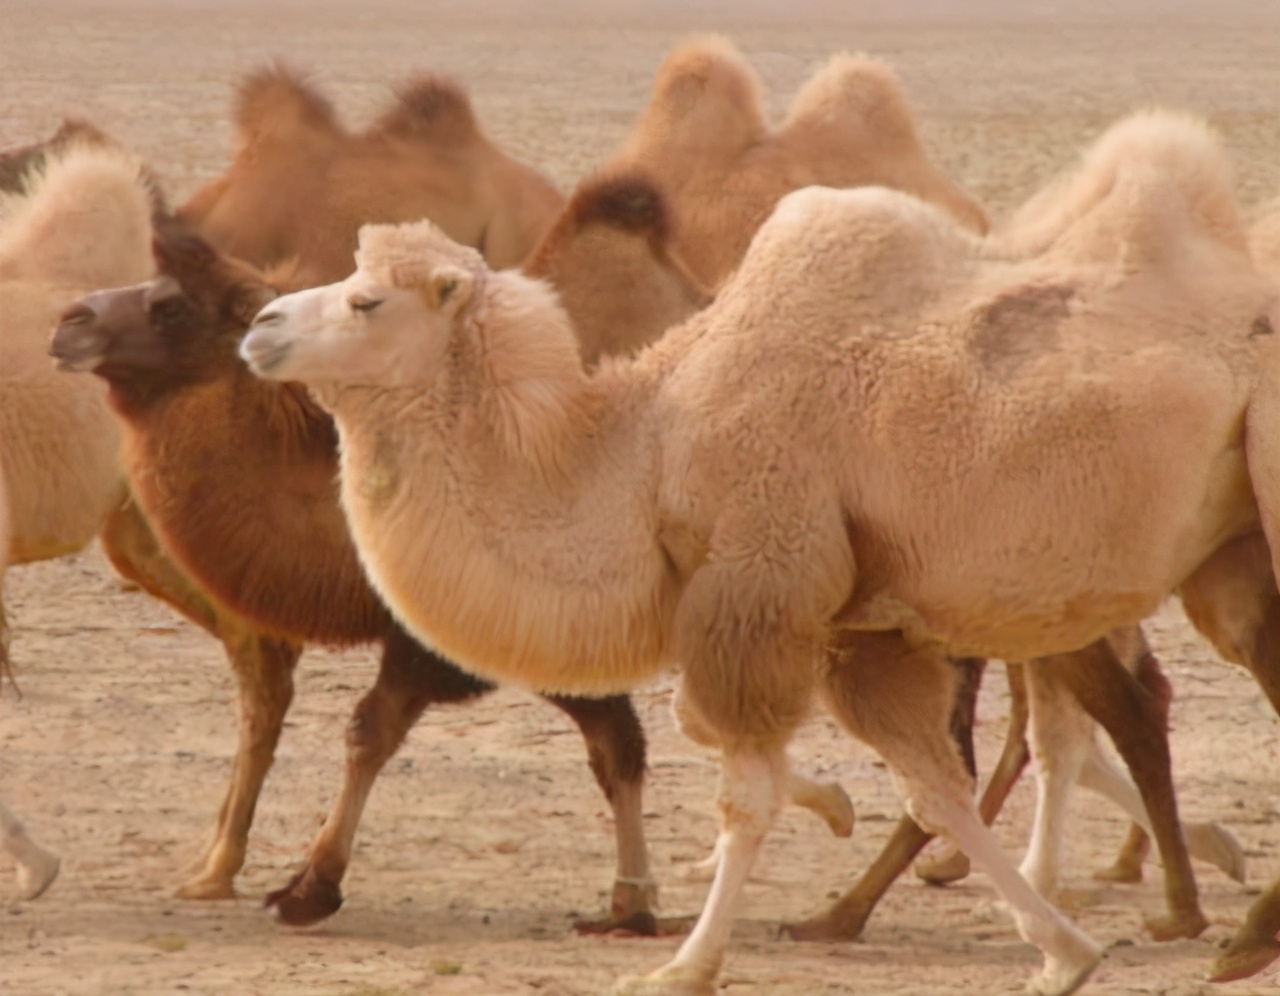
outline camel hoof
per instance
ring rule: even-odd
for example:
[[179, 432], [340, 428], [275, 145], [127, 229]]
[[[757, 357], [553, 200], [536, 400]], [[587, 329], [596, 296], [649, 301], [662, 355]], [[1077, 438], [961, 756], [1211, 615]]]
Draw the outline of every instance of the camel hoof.
[[1144, 925], [1149, 935], [1157, 942], [1166, 942], [1171, 940], [1197, 937], [1208, 927], [1209, 922], [1198, 908], [1183, 914], [1172, 914], [1147, 920]]
[[843, 909], [839, 915], [829, 912], [796, 923], [784, 924], [779, 928], [778, 939], [787, 938], [796, 941], [852, 941], [860, 937], [869, 916], [869, 910], [861, 910], [851, 913]]
[[1208, 981], [1215, 983], [1233, 982], [1251, 977], [1265, 969], [1280, 956], [1280, 940], [1264, 937], [1256, 938], [1251, 941], [1242, 941], [1238, 936], [1226, 951], [1213, 962]]
[[719, 865], [719, 851], [715, 850], [708, 857], [680, 868], [677, 872], [677, 876], [681, 881], [693, 883], [709, 882], [713, 880]]
[[268, 894], [264, 901], [264, 908], [275, 908], [277, 921], [290, 926], [305, 927], [320, 922], [336, 913], [343, 904], [343, 896], [339, 884], [321, 876], [309, 865], [291, 879], [287, 885]]
[[828, 783], [820, 786], [821, 794], [821, 803], [814, 811], [823, 818], [835, 836], [847, 839], [852, 835], [855, 823], [855, 811], [852, 801], [842, 786], [836, 783]]
[[34, 853], [24, 859], [17, 867], [16, 875], [18, 890], [18, 897], [23, 900], [33, 900], [44, 894], [57, 877], [60, 869], [60, 859], [50, 852], [37, 848]]
[[1027, 991], [1034, 996], [1069, 996], [1080, 988], [1087, 980], [1101, 960], [1101, 950], [1089, 942], [1083, 954], [1069, 963], [1055, 959], [1046, 959], [1044, 970], [1027, 983]]
[[1212, 864], [1233, 880], [1241, 884], [1245, 883], [1246, 867], [1246, 857], [1243, 849], [1233, 834], [1219, 824], [1211, 822], [1188, 828], [1185, 832], [1188, 850], [1192, 857]]
[[576, 932], [583, 935], [604, 935], [654, 937], [659, 936], [658, 920], [650, 910], [639, 910], [623, 916], [612, 916], [600, 919], [575, 921], [574, 928]]
[[182, 899], [206, 901], [210, 900], [233, 899], [238, 898], [231, 879], [220, 876], [201, 875], [187, 881], [175, 890], [175, 897]]
[[668, 966], [646, 976], [624, 978], [618, 981], [610, 991], [610, 996], [716, 996], [714, 977], [708, 978], [704, 972], [683, 966]]
[[1142, 861], [1134, 862], [1122, 857], [1109, 867], [1096, 870], [1091, 876], [1095, 881], [1124, 884], [1131, 884], [1142, 883], [1144, 875]]
[[962, 880], [970, 875], [971, 867], [968, 856], [959, 850], [953, 850], [948, 854], [944, 854], [934, 858], [922, 858], [915, 863], [914, 868], [916, 876], [930, 885], [943, 886]]

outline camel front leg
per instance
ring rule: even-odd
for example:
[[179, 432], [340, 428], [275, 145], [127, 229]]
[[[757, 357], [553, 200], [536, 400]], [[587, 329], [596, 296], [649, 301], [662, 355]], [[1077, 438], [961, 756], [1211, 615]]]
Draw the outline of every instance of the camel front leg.
[[58, 857], [35, 842], [15, 814], [0, 799], [0, 845], [15, 859], [18, 893], [19, 899], [32, 900], [43, 894], [57, 877], [61, 865]]
[[621, 980], [613, 990], [614, 996], [712, 996], [741, 895], [763, 841], [786, 797], [787, 764], [784, 750], [726, 752], [723, 762], [718, 801], [721, 814], [721, 836], [720, 859], [707, 900], [694, 928], [670, 963], [645, 977]]
[[584, 933], [624, 932], [652, 936], [661, 931], [653, 910], [658, 891], [651, 874], [643, 824], [643, 791], [646, 762], [646, 739], [631, 699], [627, 696], [596, 698], [548, 695], [546, 700], [567, 714], [579, 728], [586, 744], [590, 769], [613, 811], [617, 850], [617, 869], [612, 891], [609, 915], [603, 919], [576, 922], [575, 928]]
[[402, 744], [408, 732], [430, 705], [468, 702], [493, 690], [493, 684], [467, 674], [422, 646], [398, 626], [392, 626], [385, 637], [379, 672], [374, 685], [356, 706], [346, 729], [347, 756], [342, 788], [310, 848], [306, 864], [286, 885], [268, 894], [264, 905], [275, 908], [279, 921], [296, 927], [318, 923], [338, 911], [344, 901], [340, 885], [347, 869], [360, 819], [378, 774]]
[[945, 830], [990, 877], [1010, 908], [1021, 935], [1044, 953], [1044, 967], [1029, 988], [1042, 996], [1064, 996], [1081, 986], [1100, 960], [1100, 948], [1075, 927], [1020, 876], [978, 814], [972, 798], [972, 782], [947, 731], [947, 720], [953, 697], [953, 672], [946, 662], [928, 650], [911, 647], [895, 634], [850, 635], [829, 660], [824, 691], [831, 710], [854, 734], [880, 753], [899, 779], [913, 817], [926, 828]]

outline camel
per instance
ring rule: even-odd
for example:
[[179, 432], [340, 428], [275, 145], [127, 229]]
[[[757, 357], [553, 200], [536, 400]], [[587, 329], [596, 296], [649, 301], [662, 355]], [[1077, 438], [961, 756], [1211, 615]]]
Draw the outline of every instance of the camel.
[[0, 151], [0, 191], [16, 192], [21, 189], [25, 177], [32, 169], [41, 170], [47, 157], [56, 157], [73, 145], [115, 145], [114, 140], [92, 124], [82, 119], [70, 117], [65, 119], [53, 135], [45, 141]]
[[[35, 899], [46, 891], [58, 874], [60, 862], [56, 855], [42, 847], [32, 838], [16, 815], [0, 799], [0, 847], [14, 859], [19, 897], [23, 899]], [[0, 583], [2, 583], [10, 542], [10, 532], [7, 494], [2, 465], [0, 465]], [[7, 633], [0, 629], [0, 657], [7, 654]]]
[[364, 222], [433, 219], [459, 241], [480, 249], [495, 268], [517, 265], [529, 252], [564, 203], [562, 197], [543, 175], [503, 153], [480, 129], [465, 91], [446, 77], [423, 74], [398, 87], [396, 103], [366, 130], [355, 134], [343, 127], [330, 103], [297, 72], [276, 64], [251, 73], [239, 87], [235, 108], [236, 145], [231, 164], [224, 173], [197, 191], [176, 215], [221, 250], [264, 267], [295, 259], [304, 285], [338, 279], [350, 272], [358, 227]]
[[[287, 924], [310, 924], [335, 912], [343, 900], [340, 886], [363, 807], [375, 777], [428, 705], [476, 698], [493, 686], [468, 678], [416, 645], [389, 621], [361, 581], [330, 483], [334, 474], [331, 423], [296, 389], [276, 390], [252, 377], [230, 348], [247, 327], [252, 308], [275, 295], [269, 276], [221, 254], [196, 237], [171, 235], [155, 243], [161, 277], [147, 284], [91, 294], [68, 309], [52, 343], [63, 366], [93, 369], [110, 384], [110, 396], [125, 425], [127, 459], [138, 499], [176, 560], [215, 595], [266, 628], [335, 643], [385, 638], [383, 662], [376, 685], [357, 707], [349, 729], [346, 781], [302, 871], [268, 899]], [[658, 193], [637, 178], [610, 177], [582, 185], [538, 256], [560, 279], [567, 301], [600, 303], [615, 273], [654, 293], [659, 305], [646, 309], [639, 297], [626, 310], [637, 345], [648, 340], [673, 301], [699, 302], [697, 289], [661, 245], [670, 225]], [[644, 736], [626, 699], [551, 698], [583, 727], [593, 769], [615, 809], [620, 861], [611, 918], [583, 928], [619, 927], [651, 933], [657, 926], [648, 909], [652, 896], [639, 807], [644, 758]], [[795, 801], [812, 809], [839, 835], [852, 833], [853, 809], [842, 789], [796, 777], [790, 785]], [[261, 509], [260, 493], [274, 496], [264, 523], [229, 521], [209, 509]], [[580, 259], [583, 246], [590, 246], [594, 265], [577, 272], [572, 287], [564, 261]], [[218, 470], [237, 461], [260, 475], [244, 474], [233, 488]], [[298, 488], [281, 495], [282, 467], [299, 479]], [[197, 426], [200, 447], [188, 438]], [[306, 550], [304, 560], [286, 554]]]
[[762, 81], [730, 41], [715, 35], [695, 38], [673, 50], [658, 67], [650, 101], [618, 150], [607, 161], [607, 169], [640, 169], [658, 183], [680, 221], [673, 247], [703, 286], [716, 289], [740, 262], [753, 235], [785, 193], [810, 184], [844, 187], [880, 184], [913, 193], [938, 205], [971, 230], [986, 232], [986, 216], [974, 200], [927, 159], [911, 109], [893, 70], [881, 61], [864, 56], [836, 55], [796, 94], [782, 126], [772, 131], [765, 121]]
[[[361, 560], [375, 588], [410, 632], [476, 675], [564, 693], [617, 694], [679, 661], [684, 701], [721, 744], [721, 859], [702, 915], [673, 960], [647, 977], [620, 982], [618, 994], [711, 994], [742, 887], [786, 791], [786, 744], [816, 696], [896, 771], [913, 816], [927, 828], [944, 828], [993, 879], [1023, 936], [1045, 955], [1034, 992], [1069, 994], [1091, 974], [1101, 950], [1019, 876], [977, 814], [962, 763], [947, 730], [954, 680], [949, 655], [1030, 661], [1095, 645], [1117, 627], [1136, 624], [1175, 590], [1226, 657], [1248, 664], [1278, 705], [1280, 669], [1262, 657], [1268, 618], [1280, 619], [1268, 541], [1280, 542], [1280, 477], [1264, 454], [1280, 425], [1277, 284], [1250, 261], [1225, 154], [1204, 125], [1175, 115], [1153, 112], [1116, 124], [1020, 226], [988, 240], [964, 228], [939, 208], [896, 190], [807, 188], [784, 197], [713, 304], [633, 359], [582, 371], [570, 322], [544, 283], [493, 270], [430, 223], [362, 228], [356, 272], [339, 283], [278, 297], [258, 314], [239, 352], [263, 379], [302, 382], [333, 416], [340, 440], [341, 500]], [[1256, 931], [1227, 955], [1274, 958], [1275, 937]], [[1242, 616], [1241, 591], [1261, 608]]]

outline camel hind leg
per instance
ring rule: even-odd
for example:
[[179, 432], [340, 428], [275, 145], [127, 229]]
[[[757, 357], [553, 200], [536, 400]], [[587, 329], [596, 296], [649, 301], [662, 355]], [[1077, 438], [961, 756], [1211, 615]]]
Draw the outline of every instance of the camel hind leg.
[[493, 690], [493, 684], [467, 674], [419, 644], [400, 627], [392, 625], [385, 637], [376, 683], [355, 706], [345, 733], [347, 753], [343, 784], [321, 828], [309, 848], [306, 864], [282, 887], [267, 894], [264, 905], [275, 909], [279, 921], [296, 927], [317, 923], [336, 913], [343, 903], [341, 883], [349, 864], [358, 826], [374, 783], [383, 767], [401, 746], [407, 734], [430, 705], [468, 702]]
[[[1225, 659], [1249, 668], [1274, 709], [1280, 714], [1280, 592], [1276, 587], [1273, 550], [1280, 549], [1280, 477], [1268, 488], [1258, 487], [1259, 480], [1266, 481], [1251, 461], [1250, 472], [1254, 478], [1267, 535], [1253, 533], [1222, 547], [1185, 582], [1179, 592], [1189, 619], [1205, 635]], [[1210, 978], [1216, 982], [1234, 981], [1255, 975], [1280, 957], [1280, 877], [1253, 902], [1242, 925], [1225, 951], [1214, 960]]]
[[231, 898], [235, 895], [233, 879], [243, 865], [255, 805], [273, 759], [293, 691], [293, 670], [303, 648], [299, 642], [266, 637], [246, 621], [214, 605], [161, 551], [153, 533], [132, 499], [127, 501], [109, 517], [100, 536], [104, 550], [118, 572], [221, 640], [237, 680], [240, 715], [237, 748], [230, 782], [211, 837], [197, 865], [198, 870], [176, 890], [179, 897], [191, 899]]
[[897, 776], [912, 816], [927, 829], [944, 829], [990, 877], [1010, 907], [1021, 935], [1041, 950], [1045, 959], [1043, 971], [1031, 984], [1032, 992], [1060, 996], [1078, 989], [1100, 960], [1100, 949], [1044, 899], [1016, 871], [978, 814], [972, 796], [972, 780], [967, 774], [946, 725], [953, 700], [953, 672], [944, 659], [910, 647], [896, 634], [855, 635], [829, 662], [824, 691], [829, 706], [854, 735], [879, 752]]

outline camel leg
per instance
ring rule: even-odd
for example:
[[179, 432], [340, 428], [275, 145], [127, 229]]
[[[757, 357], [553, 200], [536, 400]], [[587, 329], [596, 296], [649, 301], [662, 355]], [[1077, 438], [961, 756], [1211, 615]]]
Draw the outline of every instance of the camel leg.
[[30, 836], [14, 813], [0, 799], [0, 843], [16, 862], [16, 875], [19, 899], [33, 900], [43, 894], [56, 878], [60, 867], [58, 856], [38, 845]]
[[1029, 669], [1026, 679], [1030, 709], [1031, 751], [1037, 762], [1037, 803], [1030, 842], [1019, 872], [1043, 895], [1050, 898], [1056, 891], [1060, 876], [1061, 853], [1070, 793], [1086, 763], [1093, 735], [1093, 724], [1063, 686], [1057, 675], [1057, 658], [1039, 661]]
[[972, 780], [965, 771], [954, 741], [947, 734], [947, 719], [953, 697], [953, 669], [931, 652], [911, 648], [895, 634], [868, 634], [849, 638], [847, 647], [831, 661], [824, 690], [831, 709], [854, 734], [880, 753], [898, 778], [912, 816], [925, 827], [944, 829], [990, 877], [1008, 904], [1021, 935], [1044, 953], [1044, 969], [1031, 985], [1032, 992], [1054, 996], [1072, 992], [1082, 984], [1100, 960], [1100, 948], [1075, 927], [1021, 877], [1003, 853], [995, 837], [979, 817], [972, 795]]
[[494, 685], [464, 672], [423, 647], [397, 625], [386, 632], [377, 680], [356, 706], [346, 728], [347, 757], [342, 788], [310, 848], [305, 866], [284, 886], [267, 894], [265, 906], [274, 907], [279, 921], [294, 926], [312, 925], [336, 913], [343, 903], [341, 883], [350, 861], [355, 835], [372, 787], [383, 767], [401, 746], [405, 737], [428, 706], [468, 702], [493, 690]]
[[[847, 837], [852, 835], [855, 818], [852, 802], [842, 787], [835, 782], [821, 783], [789, 770], [787, 782], [788, 797], [792, 804], [808, 809], [824, 820], [836, 836]], [[681, 685], [677, 685], [671, 705], [672, 714], [683, 734], [693, 742], [711, 749], [720, 749], [722, 745], [716, 732], [687, 705]], [[686, 869], [684, 877], [694, 881], [711, 880], [717, 868], [721, 851], [721, 842], [718, 838], [709, 856]]]
[[177, 889], [177, 896], [189, 899], [233, 898], [233, 880], [244, 861], [248, 833], [262, 784], [270, 767], [293, 690], [293, 669], [302, 651], [301, 643], [265, 637], [246, 621], [214, 604], [162, 551], [150, 527], [132, 499], [127, 499], [107, 520], [100, 535], [103, 549], [119, 573], [178, 611], [181, 615], [217, 637], [223, 644], [237, 681], [240, 709], [238, 744], [230, 782], [208, 845], [196, 865], [198, 871]]
[[[883, 849], [851, 889], [826, 911], [802, 922], [783, 925], [779, 934], [798, 940], [854, 940], [860, 936], [870, 915], [887, 890], [911, 864], [935, 836], [923, 830], [907, 815], [900, 820]], [[976, 777], [972, 733], [985, 661], [977, 658], [953, 660], [957, 675], [955, 699], [951, 712], [950, 729], [971, 777]], [[967, 874], [968, 859], [961, 854]]]
[[1157, 940], [1199, 936], [1208, 923], [1199, 906], [1196, 883], [1178, 817], [1167, 734], [1168, 705], [1171, 697], [1169, 686], [1141, 636], [1140, 650], [1134, 674], [1130, 674], [1107, 639], [1076, 653], [1039, 662], [1035, 666], [1053, 669], [1054, 678], [1108, 732], [1138, 784], [1164, 868], [1168, 916], [1148, 922], [1148, 929]]
[[[1280, 713], [1280, 602], [1268, 540], [1260, 534], [1248, 535], [1220, 549], [1183, 584], [1180, 593], [1189, 619], [1210, 641], [1225, 659], [1248, 667], [1276, 711]], [[1252, 903], [1244, 923], [1225, 951], [1213, 962], [1210, 978], [1216, 982], [1234, 981], [1255, 975], [1280, 957], [1280, 877]], [[1266, 488], [1259, 490], [1259, 499], [1267, 522]], [[1277, 532], [1274, 524], [1267, 527], [1270, 534]]]
[[[1078, 783], [1113, 802], [1133, 820], [1128, 837], [1115, 866], [1106, 872], [1096, 873], [1094, 877], [1109, 881], [1131, 881], [1135, 879], [1114, 877], [1111, 873], [1127, 860], [1138, 865], [1138, 880], [1141, 881], [1141, 862], [1148, 846], [1151, 821], [1137, 788], [1129, 777], [1112, 763], [1100, 749], [1095, 741]], [[1245, 856], [1242, 848], [1231, 833], [1215, 822], [1183, 821], [1183, 834], [1191, 857], [1212, 864], [1237, 882], [1243, 882], [1245, 875]]]
[[595, 698], [547, 696], [548, 701], [566, 713], [578, 726], [587, 745], [589, 765], [613, 811], [617, 848], [617, 871], [612, 891], [610, 914], [605, 920], [579, 922], [576, 929], [589, 933], [620, 931], [652, 936], [660, 931], [652, 910], [658, 890], [651, 876], [643, 825], [642, 799], [646, 756], [645, 736], [630, 698], [626, 696]]

